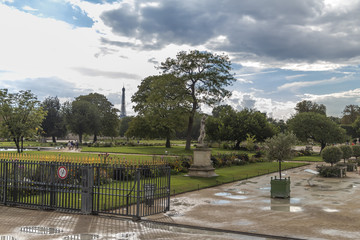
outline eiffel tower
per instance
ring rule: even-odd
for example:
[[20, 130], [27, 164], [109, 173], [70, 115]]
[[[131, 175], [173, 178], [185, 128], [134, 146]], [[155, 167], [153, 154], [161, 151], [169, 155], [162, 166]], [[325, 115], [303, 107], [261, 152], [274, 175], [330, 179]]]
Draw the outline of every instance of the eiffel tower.
[[125, 102], [125, 89], [123, 85], [122, 92], [122, 96], [121, 107], [120, 118], [126, 117], [126, 113]]

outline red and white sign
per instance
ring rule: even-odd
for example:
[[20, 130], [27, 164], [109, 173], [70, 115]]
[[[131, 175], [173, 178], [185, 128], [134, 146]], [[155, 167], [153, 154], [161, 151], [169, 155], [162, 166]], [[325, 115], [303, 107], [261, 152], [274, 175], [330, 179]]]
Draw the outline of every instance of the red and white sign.
[[63, 166], [60, 166], [57, 171], [57, 174], [60, 179], [65, 179], [67, 177], [68, 173], [67, 168]]

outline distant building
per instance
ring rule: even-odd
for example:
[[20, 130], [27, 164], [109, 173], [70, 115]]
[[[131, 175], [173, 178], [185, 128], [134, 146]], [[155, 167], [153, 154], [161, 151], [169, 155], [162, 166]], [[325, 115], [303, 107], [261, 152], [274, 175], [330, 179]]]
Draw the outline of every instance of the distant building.
[[122, 92], [122, 96], [121, 107], [120, 118], [126, 117], [126, 113], [125, 100], [125, 89], [123, 85]]

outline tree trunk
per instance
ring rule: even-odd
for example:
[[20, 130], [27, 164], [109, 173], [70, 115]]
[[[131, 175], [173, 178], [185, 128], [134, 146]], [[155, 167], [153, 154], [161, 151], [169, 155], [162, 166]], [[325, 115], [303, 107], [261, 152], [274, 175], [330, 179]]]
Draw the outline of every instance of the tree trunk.
[[320, 155], [322, 151], [326, 146], [326, 143], [322, 142], [321, 141], [321, 146]]
[[281, 161], [279, 159], [279, 170], [280, 179], [281, 181], [282, 177], [281, 174], [282, 176], [281, 171]]
[[185, 150], [190, 150], [191, 148], [191, 142], [192, 136], [191, 138], [193, 125], [194, 119], [194, 115], [192, 112], [189, 117], [188, 128], [187, 128], [186, 145]]
[[171, 148], [170, 137], [167, 137], [166, 140], [166, 148]]
[[82, 144], [82, 134], [79, 134], [79, 143]]
[[19, 142], [20, 142], [19, 138], [15, 138], [14, 136], [14, 139], [13, 139], [17, 149], [17, 152], [20, 153], [20, 146]]
[[21, 137], [21, 147], [20, 150], [22, 154], [23, 151], [23, 137]]
[[95, 133], [94, 136], [93, 143], [96, 143], [97, 141], [97, 135]]
[[54, 136], [52, 136], [52, 142], [55, 143], [56, 143], [56, 137]]

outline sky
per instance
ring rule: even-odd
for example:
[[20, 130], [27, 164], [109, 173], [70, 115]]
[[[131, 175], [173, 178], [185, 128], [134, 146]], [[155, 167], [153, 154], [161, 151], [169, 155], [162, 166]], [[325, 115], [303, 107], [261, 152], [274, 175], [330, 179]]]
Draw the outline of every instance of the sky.
[[[219, 100], [219, 104], [228, 104], [239, 110], [250, 108], [267, 113], [269, 117], [286, 120], [294, 114], [296, 103], [306, 99], [326, 106], [328, 116], [341, 117], [345, 106], [351, 104], [360, 105], [360, 0], [182, 0], [167, 0], [155, 1], [131, 0], [0, 0], [0, 88], [7, 88], [11, 92], [30, 89], [41, 102], [47, 97], [57, 97], [63, 102], [80, 96], [95, 92], [105, 95], [119, 110], [121, 103], [121, 88], [125, 86], [127, 115], [136, 115], [132, 108], [131, 97], [136, 91], [142, 80], [148, 76], [160, 74], [157, 67], [169, 57], [174, 59], [179, 51], [199, 50], [229, 55], [236, 80], [228, 89], [232, 92], [231, 98]], [[211, 107], [202, 105], [201, 110], [206, 113], [211, 113]]]

